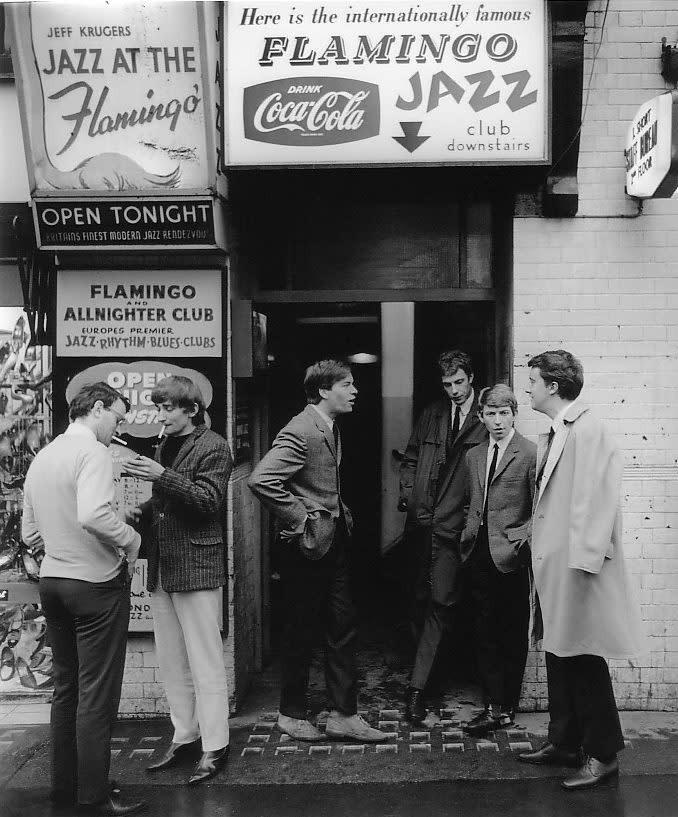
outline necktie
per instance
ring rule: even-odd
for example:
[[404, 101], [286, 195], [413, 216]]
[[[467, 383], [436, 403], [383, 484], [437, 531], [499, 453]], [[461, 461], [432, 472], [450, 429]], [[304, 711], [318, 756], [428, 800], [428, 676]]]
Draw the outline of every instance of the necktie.
[[336, 421], [333, 425], [333, 433], [335, 445], [335, 449], [338, 456], [339, 450], [339, 430]]
[[536, 477], [536, 491], [539, 492], [541, 482], [550, 451], [555, 432], [552, 427], [549, 431], [547, 446]]
[[446, 446], [448, 457], [454, 442], [459, 433], [460, 427], [460, 407], [456, 405], [453, 421], [450, 427], [448, 425], [448, 434], [446, 444]]
[[493, 454], [487, 478], [485, 489], [485, 494], [482, 518], [483, 525], [487, 526], [487, 513], [488, 499], [490, 487], [492, 481], [495, 473], [498, 459], [498, 444], [495, 442]]

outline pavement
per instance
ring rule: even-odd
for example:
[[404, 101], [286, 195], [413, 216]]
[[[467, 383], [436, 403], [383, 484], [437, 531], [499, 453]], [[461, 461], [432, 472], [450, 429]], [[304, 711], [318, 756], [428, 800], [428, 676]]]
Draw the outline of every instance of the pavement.
[[[537, 747], [546, 739], [547, 713], [518, 713], [514, 729], [499, 730], [482, 740], [467, 738], [461, 727], [478, 709], [477, 690], [471, 685], [455, 684], [437, 698], [423, 726], [414, 728], [403, 720], [402, 679], [394, 667], [389, 671], [369, 670], [360, 687], [363, 717], [389, 735], [383, 744], [373, 746], [329, 739], [313, 746], [290, 740], [276, 728], [278, 683], [275, 666], [257, 679], [242, 710], [231, 718], [231, 756], [227, 768], [215, 779], [195, 789], [185, 785], [197, 758], [187, 758], [179, 767], [149, 776], [144, 767], [163, 752], [172, 739], [169, 719], [119, 720], [113, 734], [111, 775], [134, 795], [149, 799], [149, 814], [164, 817], [234, 816], [243, 817], [341, 815], [397, 816], [404, 815], [479, 817], [599, 817], [678, 817], [678, 712], [621, 712], [626, 748], [620, 755], [621, 780], [588, 793], [565, 793], [558, 784], [568, 770], [538, 767], [517, 763], [516, 754]], [[49, 703], [43, 698], [0, 702], [0, 816], [5, 817], [47, 817], [52, 814], [47, 801], [49, 778]], [[322, 732], [324, 722], [321, 665], [313, 670], [310, 703]], [[72, 817], [62, 810], [59, 817]]]

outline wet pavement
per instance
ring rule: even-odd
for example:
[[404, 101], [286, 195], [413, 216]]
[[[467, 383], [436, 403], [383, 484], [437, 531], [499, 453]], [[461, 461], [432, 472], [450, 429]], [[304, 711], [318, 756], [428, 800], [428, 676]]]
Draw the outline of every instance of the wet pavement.
[[[129, 795], [148, 799], [148, 817], [303, 817], [346, 817], [412, 817], [417, 814], [426, 817], [552, 817], [677, 817], [677, 777], [660, 775], [639, 777], [625, 776], [616, 784], [610, 784], [589, 792], [569, 793], [561, 791], [555, 780], [503, 781], [445, 781], [414, 784], [298, 785], [207, 785], [197, 789], [144, 786], [129, 787]], [[46, 802], [46, 789], [35, 788], [28, 791], [9, 790], [0, 794], [3, 817], [75, 817], [75, 813], [68, 810], [53, 811]]]

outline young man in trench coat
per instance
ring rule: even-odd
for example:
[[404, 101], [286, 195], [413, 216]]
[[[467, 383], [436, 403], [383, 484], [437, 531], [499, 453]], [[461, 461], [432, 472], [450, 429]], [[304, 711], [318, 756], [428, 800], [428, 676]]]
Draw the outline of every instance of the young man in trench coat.
[[548, 741], [539, 750], [519, 755], [520, 761], [544, 765], [580, 766], [575, 774], [561, 784], [567, 790], [591, 788], [618, 774], [617, 752], [625, 746], [606, 659], [636, 656], [641, 644], [640, 612], [630, 587], [621, 542], [621, 486], [623, 459], [605, 426], [578, 398], [584, 383], [581, 363], [566, 350], [543, 352], [527, 362], [531, 370], [528, 392], [533, 408], [551, 418], [551, 431], [540, 439], [532, 535], [532, 567], [543, 619], [543, 646], [546, 656], [550, 719]]

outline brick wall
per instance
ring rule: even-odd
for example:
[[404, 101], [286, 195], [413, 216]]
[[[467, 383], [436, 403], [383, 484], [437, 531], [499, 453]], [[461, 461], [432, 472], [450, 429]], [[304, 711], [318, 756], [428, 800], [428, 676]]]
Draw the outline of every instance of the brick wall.
[[[532, 354], [550, 348], [567, 348], [583, 360], [586, 379], [584, 397], [607, 422], [626, 454], [624, 487], [625, 551], [635, 577], [648, 639], [645, 652], [632, 662], [611, 662], [619, 707], [630, 709], [678, 709], [678, 361], [678, 200], [647, 200], [639, 217], [636, 202], [624, 195], [624, 150], [627, 127], [641, 103], [667, 90], [660, 73], [660, 38], [678, 33], [678, 4], [670, 0], [611, 0], [603, 28], [605, 1], [591, 0], [587, 20], [584, 73], [584, 121], [581, 132], [579, 175], [580, 207], [576, 218], [559, 220], [519, 218], [514, 221], [514, 383], [522, 403], [519, 427], [530, 436], [546, 429], [547, 421], [530, 410], [524, 390], [527, 382], [526, 362]], [[526, 708], [545, 708], [547, 697], [542, 656], [533, 654], [529, 661], [524, 690]]]

